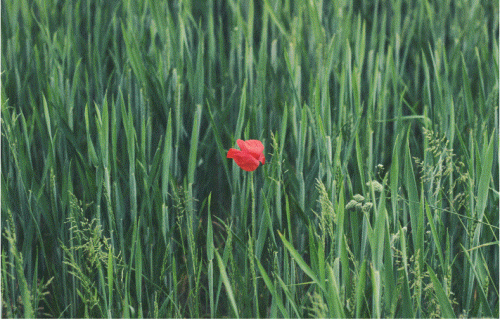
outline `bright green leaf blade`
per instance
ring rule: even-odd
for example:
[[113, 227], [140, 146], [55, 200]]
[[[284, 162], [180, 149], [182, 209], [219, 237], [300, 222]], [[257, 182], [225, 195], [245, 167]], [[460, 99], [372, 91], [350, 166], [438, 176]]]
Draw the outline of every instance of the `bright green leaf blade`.
[[264, 268], [258, 259], [256, 259], [257, 265], [260, 272], [264, 281], [270, 292], [275, 302], [285, 318], [290, 318], [289, 315], [284, 306], [280, 296], [277, 293], [275, 288], [272, 282]]
[[434, 289], [436, 293], [437, 298], [440, 305], [441, 311], [444, 318], [456, 318], [456, 316], [451, 305], [450, 301], [446, 295], [446, 294], [441, 284], [437, 278], [434, 272], [429, 265], [427, 265], [427, 269], [430, 277], [433, 284]]
[[292, 257], [297, 263], [300, 267], [324, 292], [325, 288], [325, 287], [321, 285], [321, 283], [312, 269], [308, 266], [300, 255], [296, 250], [285, 238], [278, 230], [278, 233], [283, 242], [285, 246], [288, 250]]
[[237, 318], [239, 318], [239, 315], [237, 306], [229, 278], [228, 277], [222, 259], [219, 254], [218, 251], [215, 251], [220, 271], [220, 274], [226, 290], [230, 303], [231, 306], [236, 317]]

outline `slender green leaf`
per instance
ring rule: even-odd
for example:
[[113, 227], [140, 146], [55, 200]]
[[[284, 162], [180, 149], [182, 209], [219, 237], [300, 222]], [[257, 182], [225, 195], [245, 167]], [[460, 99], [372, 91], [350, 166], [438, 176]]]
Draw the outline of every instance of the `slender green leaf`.
[[225, 266], [224, 265], [223, 261], [219, 254], [217, 250], [216, 249], [215, 253], [218, 263], [220, 271], [221, 278], [225, 286], [229, 301], [236, 318], [239, 318], [238, 308], [237, 307], [236, 302], [231, 285], [231, 284], [227, 275]]
[[275, 288], [271, 280], [267, 274], [261, 263], [256, 258], [257, 265], [264, 281], [266, 285], [269, 289], [273, 298], [276, 302], [278, 307], [282, 313], [285, 318], [290, 318], [284, 306], [280, 296], [275, 289]]
[[438, 300], [441, 308], [442, 313], [444, 318], [456, 318], [456, 316], [451, 305], [450, 301], [447, 296], [441, 284], [437, 278], [434, 272], [430, 267], [431, 266], [427, 265], [427, 270], [431, 279]]
[[[404, 179], [406, 189], [408, 194], [409, 206], [410, 221], [412, 229], [419, 230], [419, 200], [415, 177], [413, 169], [413, 165], [411, 160], [411, 156], [409, 148], [409, 139], [407, 138], [405, 149], [405, 162]], [[418, 238], [419, 236], [418, 231], [416, 235], [412, 237], [415, 250], [420, 249], [424, 249], [419, 247], [420, 242]]]
[[289, 252], [292, 257], [297, 263], [302, 270], [303, 270], [324, 292], [325, 288], [320, 281], [317, 276], [313, 271], [306, 263], [301, 256], [292, 245], [285, 238], [278, 230], [278, 233], [286, 248]]

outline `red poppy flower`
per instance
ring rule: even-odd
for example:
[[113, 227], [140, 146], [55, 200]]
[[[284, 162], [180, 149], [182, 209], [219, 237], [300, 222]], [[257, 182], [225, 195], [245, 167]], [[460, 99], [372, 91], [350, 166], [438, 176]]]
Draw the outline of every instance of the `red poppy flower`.
[[261, 141], [257, 140], [248, 140], [244, 141], [238, 138], [237, 143], [241, 150], [230, 148], [227, 154], [227, 158], [231, 158], [235, 160], [236, 164], [242, 169], [246, 171], [252, 171], [256, 170], [260, 162], [265, 165], [265, 157], [263, 153], [264, 147]]

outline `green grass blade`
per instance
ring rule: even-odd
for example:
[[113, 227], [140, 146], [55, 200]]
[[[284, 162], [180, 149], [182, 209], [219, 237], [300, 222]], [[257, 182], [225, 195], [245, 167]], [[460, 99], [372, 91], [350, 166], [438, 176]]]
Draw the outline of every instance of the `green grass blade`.
[[220, 270], [220, 274], [225, 287], [228, 298], [233, 311], [236, 318], [239, 318], [239, 315], [237, 306], [236, 302], [231, 285], [230, 281], [227, 275], [225, 266], [224, 265], [223, 261], [219, 254], [217, 250], [216, 249], [215, 254], [217, 258], [218, 264]]
[[320, 287], [322, 291], [325, 291], [325, 288], [320, 281], [317, 276], [313, 271], [306, 263], [301, 256], [297, 251], [285, 238], [278, 230], [278, 233], [286, 248], [289, 252], [292, 257], [303, 271]]
[[482, 221], [489, 193], [489, 185], [491, 178], [492, 173], [493, 155], [494, 147], [495, 133], [492, 133], [489, 143], [484, 153], [481, 165], [481, 174], [479, 180], [477, 192], [477, 202], [476, 209], [477, 211], [476, 216], [477, 220]]
[[[407, 138], [405, 149], [405, 159], [404, 180], [404, 184], [408, 193], [409, 207], [410, 222], [413, 230], [419, 230], [419, 219], [418, 219], [420, 210], [419, 209], [419, 200], [416, 182], [412, 164], [410, 151], [409, 144], [409, 138]], [[412, 237], [413, 241], [414, 250], [423, 249], [418, 247], [421, 242], [418, 238], [418, 232], [417, 235]], [[421, 255], [423, 252], [421, 250]]]
[[[461, 243], [462, 252], [463, 251], [478, 283], [477, 287], [479, 292], [479, 297], [482, 303], [483, 308], [486, 312], [486, 317], [493, 317], [493, 312], [488, 301], [486, 292], [484, 290], [485, 286], [482, 280], [480, 279], [484, 279], [479, 275], [478, 269], [482, 268], [479, 266], [475, 266], [469, 254], [468, 250], [465, 249]], [[497, 297], [498, 299], [498, 294]]]
[[20, 289], [20, 293], [22, 301], [24, 308], [24, 318], [35, 318], [35, 313], [32, 306], [31, 295], [23, 269], [23, 258], [21, 253], [17, 250], [17, 246], [16, 235], [14, 228], [14, 221], [12, 217], [12, 214], [9, 209], [8, 212], [9, 224], [10, 230], [7, 231], [6, 236], [10, 246], [10, 251], [14, 258], [14, 266], [17, 276], [17, 282]]
[[328, 275], [328, 285], [327, 290], [330, 302], [330, 311], [333, 315], [334, 318], [345, 319], [346, 317], [339, 288], [332, 268], [329, 264], [327, 267]]
[[425, 210], [431, 230], [431, 233], [434, 240], [434, 244], [438, 253], [438, 257], [439, 259], [442, 272], [445, 272], [445, 265], [443, 256], [443, 252], [441, 246], [439, 238], [431, 211], [427, 201], [425, 201]]
[[227, 180], [229, 184], [231, 192], [233, 191], [232, 181], [230, 178], [229, 171], [228, 162], [226, 158], [226, 152], [224, 147], [223, 146], [220, 134], [218, 128], [217, 124], [215, 122], [213, 114], [211, 110], [210, 104], [207, 101], [207, 108], [209, 116], [210, 122], [213, 132], [216, 144], [217, 144], [217, 148], [221, 161], [223, 165], [225, 174], [226, 174]]
[[264, 281], [270, 292], [273, 298], [276, 302], [278, 307], [282, 313], [284, 317], [285, 318], [290, 318], [290, 317], [283, 304], [282, 300], [280, 296], [277, 292], [272, 282], [264, 268], [258, 259], [256, 259], [257, 265], [260, 272]]
[[211, 318], [215, 318], [215, 314], [216, 310], [215, 311], [214, 296], [214, 277], [213, 268], [214, 250], [215, 252], [214, 244], [212, 222], [210, 210], [211, 206], [211, 192], [208, 198], [208, 209], [207, 232], [207, 241], [206, 239], [207, 247], [208, 271], [208, 278], [209, 296], [210, 312]]
[[[292, 295], [287, 285], [279, 276], [280, 275], [276, 275], [276, 278], [286, 296], [288, 300], [287, 300], [291, 305], [294, 312], [297, 318], [302, 318], [302, 315], [301, 315]], [[285, 308], [283, 306], [282, 312], [284, 311], [283, 315], [285, 318], [289, 318], [289, 316], [287, 316], [287, 312]], [[280, 295], [276, 295], [277, 299]]]
[[114, 277], [113, 256], [111, 248], [108, 252], [107, 272], [108, 298], [108, 315], [107, 313], [108, 318], [113, 318], [112, 309], [113, 311], [113, 291], [114, 293], [113, 287]]
[[197, 163], [197, 154], [200, 128], [201, 114], [202, 110], [201, 105], [197, 105], [195, 113], [195, 116], [192, 130], [190, 147], [188, 167], [188, 184], [191, 184], [195, 182], [194, 176]]
[[399, 231], [401, 242], [401, 248], [403, 264], [402, 287], [402, 304], [401, 302], [402, 310], [402, 318], [414, 318], [414, 311], [413, 304], [411, 300], [411, 296], [409, 284], [408, 267], [409, 269], [408, 262], [407, 247], [407, 243], [406, 226], [403, 230], [400, 225]]
[[454, 312], [450, 302], [442, 286], [431, 267], [427, 264], [427, 270], [431, 279], [439, 303], [441, 308], [441, 312], [442, 312], [444, 318], [456, 318], [456, 316]]
[[360, 319], [362, 316], [361, 314], [363, 306], [363, 302], [365, 298], [364, 294], [365, 290], [366, 276], [366, 272], [367, 260], [363, 260], [361, 267], [357, 276], [355, 291], [356, 314], [356, 318]]
[[273, 21], [276, 25], [282, 34], [287, 38], [289, 38], [289, 35], [285, 29], [285, 28], [278, 18], [274, 11], [273, 10], [269, 1], [270, 0], [264, 0], [264, 7], [266, 11], [270, 16]]

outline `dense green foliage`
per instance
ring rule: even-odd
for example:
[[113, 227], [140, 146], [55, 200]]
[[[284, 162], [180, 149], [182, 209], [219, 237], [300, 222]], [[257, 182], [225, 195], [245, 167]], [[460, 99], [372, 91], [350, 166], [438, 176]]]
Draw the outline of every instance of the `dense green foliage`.
[[[101, 0], [1, 0], [1, 241], [2, 316], [7, 317], [330, 317], [499, 317], [498, 2], [491, 0], [423, 0], [330, 1], [322, 0], [179, 0], [175, 1]], [[266, 164], [251, 172], [242, 171], [225, 153], [240, 139], [260, 139], [265, 145]]]

